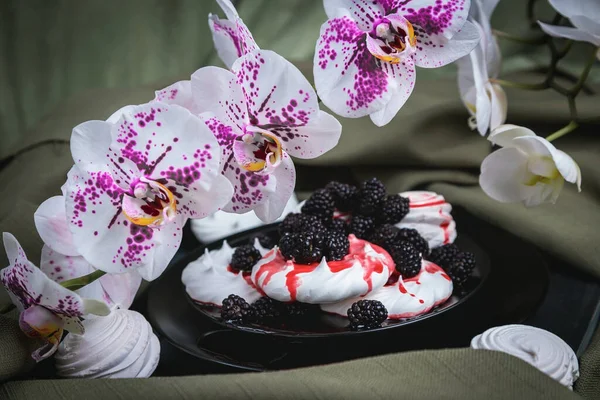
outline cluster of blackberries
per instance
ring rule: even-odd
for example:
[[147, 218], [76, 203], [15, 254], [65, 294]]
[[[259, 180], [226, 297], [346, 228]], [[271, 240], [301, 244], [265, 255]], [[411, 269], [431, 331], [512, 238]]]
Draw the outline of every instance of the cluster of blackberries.
[[452, 280], [454, 285], [459, 288], [465, 284], [472, 273], [476, 265], [475, 256], [469, 252], [463, 252], [454, 244], [449, 244], [433, 249], [427, 258], [430, 261], [436, 264], [445, 270]]
[[253, 322], [262, 323], [271, 322], [280, 317], [301, 317], [306, 315], [315, 308], [311, 305], [297, 302], [291, 303], [285, 303], [277, 301], [268, 297], [262, 297], [250, 305], [246, 300], [239, 296], [232, 294], [222, 301], [221, 318], [226, 321], [238, 323], [249, 323]]
[[303, 206], [302, 213], [314, 216], [328, 224], [332, 218], [335, 210], [351, 213], [355, 216], [360, 216], [351, 226], [352, 233], [366, 234], [377, 224], [387, 223], [392, 224], [398, 223], [409, 212], [409, 200], [399, 195], [386, 195], [386, 188], [380, 180], [373, 178], [362, 183], [358, 188], [352, 185], [338, 182], [331, 182], [322, 189], [316, 190]]
[[371, 242], [385, 249], [390, 255], [394, 261], [397, 271], [405, 278], [410, 278], [416, 276], [419, 272], [421, 268], [422, 258], [429, 253], [429, 248], [428, 243], [415, 229], [402, 228], [398, 228], [390, 224], [381, 224], [371, 231], [367, 238]]
[[279, 232], [281, 236], [279, 243], [279, 248], [283, 256], [288, 259], [300, 264], [308, 264], [319, 262], [324, 257], [329, 261], [340, 260], [348, 254], [349, 248], [348, 235], [345, 228], [331, 220], [327, 227], [324, 222], [317, 217], [313, 215], [301, 213], [302, 214], [289, 214], [283, 221], [279, 228]]

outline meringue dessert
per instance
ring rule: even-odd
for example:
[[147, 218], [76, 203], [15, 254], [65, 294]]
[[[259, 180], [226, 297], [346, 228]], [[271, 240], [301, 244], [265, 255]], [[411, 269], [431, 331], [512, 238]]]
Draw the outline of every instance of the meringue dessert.
[[515, 324], [495, 327], [489, 329], [483, 333], [474, 337], [471, 342], [471, 348], [476, 349], [484, 349], [504, 352], [520, 358], [570, 389], [579, 376], [579, 367], [576, 355], [569, 345], [556, 335], [543, 329], [524, 325]]
[[96, 317], [84, 320], [85, 334], [81, 335], [69, 333], [61, 343], [55, 356], [57, 373], [60, 377], [71, 378], [146, 378], [151, 376], [158, 364], [160, 356], [160, 344], [149, 323], [139, 312], [123, 309], [115, 309], [106, 317]]
[[[220, 249], [210, 251], [206, 248], [204, 254], [195, 261], [187, 265], [182, 274], [182, 281], [190, 298], [197, 303], [220, 306], [224, 298], [233, 293], [240, 296], [250, 303], [259, 299], [262, 295], [253, 283], [249, 272], [243, 272], [230, 266], [235, 249], [231, 247], [225, 240]], [[261, 257], [266, 254], [268, 250], [262, 247], [258, 239], [255, 239], [254, 246], [258, 251]]]
[[461, 250], [453, 243], [457, 236], [455, 223], [451, 214], [452, 207], [442, 196], [434, 192], [418, 191], [388, 195], [384, 185], [374, 178], [362, 183], [360, 187], [334, 182], [314, 192], [311, 197], [300, 205], [300, 212], [288, 214], [278, 226], [278, 236], [269, 250], [258, 242], [233, 249], [225, 242], [219, 250], [208, 251], [185, 268], [181, 278], [189, 296], [198, 303], [221, 307], [221, 317], [226, 322], [268, 324], [280, 318], [297, 318], [309, 312], [319, 312], [348, 318], [350, 329], [365, 329], [379, 327], [386, 319], [399, 320], [418, 317], [445, 303], [455, 291], [463, 291], [476, 265], [475, 255]]

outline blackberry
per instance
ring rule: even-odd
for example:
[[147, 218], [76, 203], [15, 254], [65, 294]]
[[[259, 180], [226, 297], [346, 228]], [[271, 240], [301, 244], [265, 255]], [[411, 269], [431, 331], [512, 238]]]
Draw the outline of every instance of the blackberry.
[[378, 226], [373, 230], [369, 236], [368, 240], [372, 243], [387, 249], [391, 246], [398, 240], [397, 236], [398, 236], [399, 229], [391, 224], [384, 224], [379, 226]]
[[350, 224], [350, 233], [353, 233], [357, 237], [366, 240], [371, 232], [375, 225], [374, 217], [365, 216], [356, 214], [352, 218]]
[[377, 218], [380, 223], [395, 224], [399, 222], [408, 214], [409, 210], [409, 199], [401, 196], [399, 194], [395, 194], [386, 197], [384, 201], [382, 202], [380, 210], [377, 214]]
[[241, 271], [250, 271], [255, 264], [261, 259], [261, 255], [259, 251], [252, 245], [244, 245], [236, 248], [233, 254], [230, 265], [233, 269]]
[[332, 218], [335, 207], [334, 198], [330, 192], [326, 189], [319, 189], [315, 191], [305, 203], [302, 208], [302, 212], [309, 215], [313, 215], [323, 220], [327, 220]]
[[460, 287], [465, 284], [474, 269], [476, 265], [476, 261], [474, 255], [469, 252], [460, 252], [454, 259], [450, 264], [446, 271], [452, 280], [454, 285]]
[[362, 215], [369, 216], [375, 214], [379, 209], [386, 195], [386, 189], [383, 183], [376, 178], [371, 179], [363, 182], [357, 196], [356, 210], [355, 211]]
[[286, 216], [282, 222], [279, 227], [279, 232], [281, 236], [288, 232], [292, 233], [309, 232], [324, 232], [326, 229], [322, 222], [316, 216], [312, 215], [297, 213], [291, 213]]
[[241, 322], [251, 320], [253, 317], [253, 311], [248, 303], [241, 297], [237, 295], [232, 294], [225, 298], [222, 303], [221, 314], [221, 318], [226, 321]]
[[280, 239], [279, 246], [281, 252], [285, 258], [300, 264], [309, 264], [320, 261], [323, 256], [323, 248], [325, 240], [325, 235], [321, 233], [303, 232], [305, 233], [287, 233]]
[[452, 244], [443, 245], [443, 246], [432, 249], [427, 259], [432, 262], [441, 267], [446, 271], [454, 259], [460, 252], [459, 247], [452, 243]]
[[427, 241], [421, 236], [417, 230], [413, 229], [405, 228], [401, 228], [398, 233], [398, 239], [404, 241], [411, 243], [424, 257], [429, 253], [429, 246]]
[[327, 237], [325, 241], [325, 255], [328, 261], [333, 261], [340, 260], [348, 254], [349, 250], [349, 241], [347, 235], [343, 233], [335, 232], [330, 232]]
[[401, 241], [394, 244], [388, 251], [395, 263], [396, 270], [401, 274], [403, 278], [410, 278], [415, 276], [421, 271], [422, 258], [420, 253], [410, 242]]
[[353, 209], [357, 194], [358, 190], [355, 186], [335, 181], [331, 181], [325, 188], [329, 190], [333, 196], [336, 208], [341, 211], [350, 211]]
[[340, 219], [332, 219], [329, 224], [328, 228], [330, 233], [331, 232], [339, 232], [344, 234], [347, 235], [349, 229], [348, 225], [344, 220]]
[[276, 318], [281, 315], [281, 303], [278, 302], [268, 297], [262, 297], [253, 303], [251, 307], [253, 311], [255, 320], [259, 322]]
[[350, 325], [351, 329], [370, 328], [375, 328], [380, 326], [388, 318], [388, 312], [384, 305], [380, 301], [374, 300], [359, 300], [353, 304], [347, 311], [347, 314], [350, 321]]

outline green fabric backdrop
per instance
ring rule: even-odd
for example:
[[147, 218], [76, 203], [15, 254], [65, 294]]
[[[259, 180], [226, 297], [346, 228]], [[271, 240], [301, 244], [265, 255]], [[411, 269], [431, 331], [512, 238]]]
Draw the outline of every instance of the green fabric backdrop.
[[[105, 118], [122, 105], [144, 102], [153, 97], [153, 91], [188, 75], [204, 63], [216, 61], [206, 26], [206, 13], [217, 8], [209, 1], [112, 1], [96, 2], [27, 0], [0, 2], [1, 58], [0, 126], [2, 155], [49, 138], [69, 139], [71, 128], [85, 120]], [[578, 194], [568, 186], [556, 205], [527, 210], [518, 205], [503, 205], [486, 198], [477, 185], [478, 167], [490, 148], [488, 143], [466, 127], [467, 114], [458, 97], [453, 66], [434, 71], [419, 70], [416, 90], [393, 123], [377, 130], [368, 119], [344, 120], [341, 144], [323, 158], [304, 163], [334, 170], [342, 167], [359, 179], [375, 175], [382, 178], [392, 192], [422, 185], [442, 193], [452, 202], [566, 260], [599, 279], [600, 273], [599, 233], [600, 177], [598, 126], [588, 126], [556, 143], [574, 157], [583, 170], [583, 192]], [[0, 398], [92, 398], [120, 396], [124, 398], [229, 397], [363, 398], [372, 396], [418, 398], [572, 398], [576, 396], [516, 358], [492, 352], [463, 349], [406, 353], [344, 363], [341, 367], [321, 367], [273, 374], [83, 382], [79, 381], [14, 381], [0, 386]], [[0, 172], [0, 186], [7, 189], [0, 200], [0, 230], [14, 232], [33, 261], [38, 261], [41, 243], [33, 225], [33, 212], [44, 199], [57, 193], [72, 162], [67, 145], [47, 144], [19, 156]], [[285, 1], [243, 1], [240, 11], [261, 45], [297, 60], [310, 59], [320, 23], [325, 19], [319, 1]], [[566, 101], [552, 93], [509, 91], [509, 122], [527, 125], [543, 136], [559, 128], [568, 120]], [[22, 336], [13, 317], [0, 316], [0, 379], [22, 379], [31, 363], [28, 357], [32, 343]], [[582, 376], [575, 390], [586, 398], [600, 398], [600, 337], [598, 333], [582, 360]], [[518, 0], [501, 1], [498, 20], [514, 32], [526, 29], [511, 17], [525, 6]], [[532, 65], [529, 57], [520, 55], [515, 46], [505, 49], [508, 70]], [[593, 116], [598, 112], [597, 97], [583, 96], [579, 101], [582, 116]], [[299, 183], [304, 189], [316, 186], [316, 176], [299, 176]], [[542, 76], [519, 74], [510, 78], [537, 82]], [[308, 77], [311, 65], [303, 64]], [[139, 86], [163, 78], [162, 82]]]

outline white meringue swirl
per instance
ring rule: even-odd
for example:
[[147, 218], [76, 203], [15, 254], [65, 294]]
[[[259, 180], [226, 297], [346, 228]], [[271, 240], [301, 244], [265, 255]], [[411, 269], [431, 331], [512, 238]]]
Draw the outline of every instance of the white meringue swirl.
[[[189, 296], [195, 301], [199, 303], [221, 306], [223, 299], [233, 293], [252, 303], [263, 296], [254, 286], [249, 274], [235, 271], [228, 268], [235, 249], [230, 247], [226, 240], [220, 249], [210, 251], [206, 249], [204, 254], [196, 260], [187, 265], [183, 271], [181, 279]], [[268, 250], [261, 246], [256, 238], [254, 245], [263, 256]]]
[[560, 338], [554, 334], [542, 329], [530, 326], [515, 324], [491, 328], [471, 340], [471, 348], [478, 349], [496, 350], [507, 353], [522, 359], [567, 387], [572, 388], [573, 383], [579, 376], [579, 368], [576, 356], [572, 349]]
[[402, 319], [411, 318], [428, 312], [434, 307], [443, 303], [451, 296], [453, 289], [452, 281], [440, 267], [423, 259], [421, 270], [417, 276], [405, 280], [400, 276], [395, 284], [387, 285], [364, 296], [351, 298], [337, 303], [321, 305], [321, 309], [330, 313], [347, 316], [347, 310], [356, 302], [360, 300], [378, 300], [385, 306], [388, 312], [388, 319]]
[[145, 378], [151, 376], [158, 364], [160, 356], [160, 343], [147, 320], [140, 314], [134, 311], [123, 309], [115, 309], [107, 317], [97, 317], [84, 320], [85, 335], [68, 334], [59, 347], [55, 357], [58, 376], [70, 378]]
[[428, 241], [430, 248], [435, 248], [446, 244], [453, 243], [457, 236], [456, 224], [451, 215], [452, 206], [446, 201], [443, 196], [431, 191], [408, 191], [400, 193], [401, 196], [410, 199], [409, 212], [396, 226], [400, 228], [405, 228], [416, 229], [422, 237]]
[[350, 251], [341, 261], [327, 261], [324, 256], [320, 263], [307, 265], [297, 264], [290, 260], [285, 260], [277, 247], [265, 255], [254, 267], [252, 273], [252, 280], [266, 295], [276, 300], [285, 302], [296, 301], [312, 304], [320, 304], [337, 302], [347, 298], [366, 294], [383, 286], [394, 270], [395, 266], [391, 257], [385, 250], [366, 241], [357, 238], [353, 235], [349, 235]]

